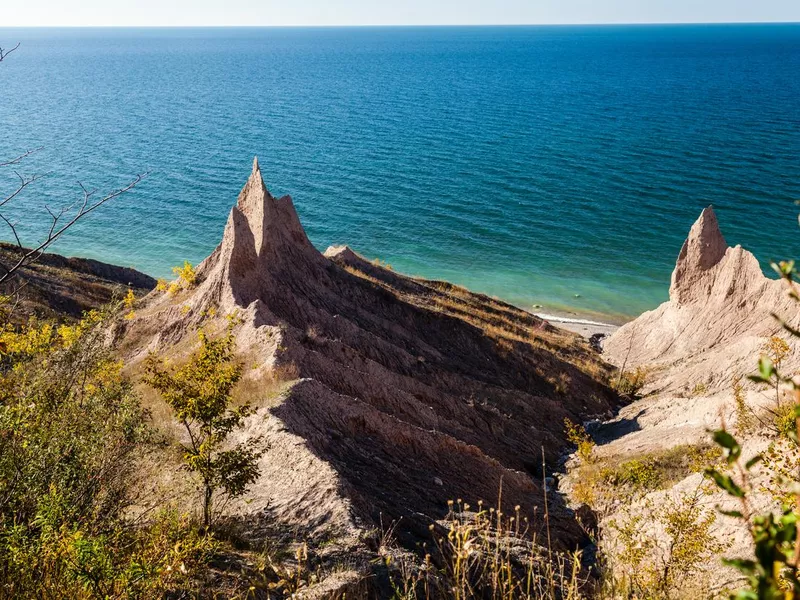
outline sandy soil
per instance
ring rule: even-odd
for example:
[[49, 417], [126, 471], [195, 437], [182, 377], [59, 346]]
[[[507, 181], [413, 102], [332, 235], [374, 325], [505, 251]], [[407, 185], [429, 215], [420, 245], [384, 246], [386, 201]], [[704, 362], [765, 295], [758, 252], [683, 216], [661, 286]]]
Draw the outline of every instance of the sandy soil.
[[597, 321], [592, 318], [585, 318], [581, 316], [568, 316], [540, 313], [534, 313], [538, 316], [545, 319], [556, 327], [577, 333], [587, 338], [591, 338], [593, 335], [602, 334], [609, 336], [619, 329], [620, 325]]

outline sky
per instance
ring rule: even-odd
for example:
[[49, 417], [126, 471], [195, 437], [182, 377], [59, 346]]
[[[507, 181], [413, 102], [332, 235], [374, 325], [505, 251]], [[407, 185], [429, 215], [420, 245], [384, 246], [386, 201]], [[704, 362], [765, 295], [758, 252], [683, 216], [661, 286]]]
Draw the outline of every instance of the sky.
[[432, 25], [455, 24], [533, 24], [739, 22], [800, 21], [800, 0], [0, 0], [0, 26], [169, 26], [236, 25], [267, 26], [310, 25], [319, 26], [342, 25]]

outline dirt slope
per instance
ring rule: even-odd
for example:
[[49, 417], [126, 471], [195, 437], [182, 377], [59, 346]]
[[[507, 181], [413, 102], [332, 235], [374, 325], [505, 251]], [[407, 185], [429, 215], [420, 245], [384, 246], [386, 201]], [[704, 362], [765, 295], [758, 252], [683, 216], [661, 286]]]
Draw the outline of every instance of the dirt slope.
[[[741, 247], [729, 247], [722, 235], [712, 207], [705, 209], [692, 227], [678, 257], [672, 277], [669, 301], [620, 328], [605, 342], [604, 357], [628, 372], [640, 366], [648, 372], [642, 398], [622, 408], [615, 418], [595, 425], [591, 430], [598, 444], [594, 455], [601, 464], [616, 464], [632, 459], [643, 460], [681, 447], [683, 452], [710, 443], [710, 432], [724, 424], [735, 430], [736, 416], [733, 388], [734, 377], [741, 378], [744, 402], [761, 423], [771, 423], [770, 410], [775, 410], [775, 392], [747, 380], [746, 376], [756, 371], [758, 359], [771, 335], [790, 339], [772, 313], [797, 326], [800, 321], [797, 303], [790, 299], [786, 283], [765, 277], [754, 255]], [[653, 515], [668, 501], [705, 490], [699, 505], [713, 515], [718, 505], [728, 510], [739, 509], [736, 501], [712, 486], [705, 486], [702, 473], [685, 472], [669, 484], [647, 492], [632, 501], [611, 502], [600, 519], [607, 533], [604, 545], [613, 549], [613, 530], [607, 524], [634, 516], [643, 517], [640, 527], [652, 529], [654, 538], [665, 536], [657, 527]], [[721, 566], [720, 557], [712, 557], [687, 583], [703, 590], [702, 597], [726, 597], [725, 587], [735, 588], [737, 572]], [[720, 541], [728, 545], [723, 555], [746, 558], [752, 552], [750, 536], [738, 520], [718, 515], [712, 530]], [[765, 424], [757, 424], [753, 431], [736, 435], [744, 445], [745, 460], [766, 449], [775, 437]], [[758, 471], [753, 480], [755, 492], [750, 503], [756, 512], [778, 508], [773, 499], [759, 488], [770, 474]], [[783, 372], [795, 372], [800, 365], [796, 343], [782, 365]], [[575, 488], [580, 471], [572, 460], [573, 472], [564, 483], [564, 488]]]
[[[266, 191], [257, 162], [230, 215], [219, 247], [197, 268], [197, 285], [174, 295], [154, 291], [136, 311], [137, 318], [123, 324], [121, 347], [132, 361], [142, 359], [150, 349], [181, 357], [194, 348], [197, 327], [222, 327], [226, 314], [240, 317], [235, 333], [259, 409], [244, 435], [263, 434], [271, 446], [261, 463], [261, 478], [236, 510], [257, 531], [260, 523], [274, 519], [357, 548], [366, 530], [394, 525], [399, 540], [410, 548], [428, 534], [428, 525], [446, 514], [448, 499], [495, 502], [502, 481], [504, 507], [523, 506], [537, 527], [541, 526], [543, 448], [549, 470], [565, 447], [562, 431], [564, 416], [577, 421], [610, 411], [617, 398], [604, 383], [609, 371], [584, 339], [556, 329], [523, 310], [442, 282], [415, 280], [371, 263], [344, 247], [331, 248], [323, 255], [308, 241], [289, 196], [276, 199]], [[571, 548], [585, 541], [570, 512], [552, 497], [552, 527], [558, 543]], [[290, 380], [276, 397], [274, 379]]]
[[[1, 293], [13, 295], [20, 300], [11, 317], [16, 321], [21, 321], [34, 314], [44, 318], [79, 318], [84, 311], [99, 308], [107, 304], [114, 296], [123, 297], [130, 286], [138, 296], [155, 288], [156, 280], [143, 273], [130, 268], [115, 266], [89, 259], [71, 258], [45, 253], [34, 262], [25, 266], [18, 271], [17, 277], [7, 283]], [[0, 242], [0, 264], [14, 265], [27, 250], [11, 244]]]

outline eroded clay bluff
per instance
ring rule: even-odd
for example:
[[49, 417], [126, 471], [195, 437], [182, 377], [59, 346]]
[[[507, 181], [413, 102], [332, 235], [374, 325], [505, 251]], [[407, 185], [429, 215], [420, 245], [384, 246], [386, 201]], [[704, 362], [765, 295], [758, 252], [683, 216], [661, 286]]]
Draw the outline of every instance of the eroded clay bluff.
[[[610, 369], [581, 337], [557, 329], [526, 311], [447, 283], [410, 278], [369, 262], [345, 247], [331, 248], [324, 255], [314, 248], [303, 230], [290, 197], [273, 198], [264, 185], [257, 161], [251, 174], [230, 214], [221, 243], [197, 269], [197, 285], [174, 294], [153, 291], [120, 333], [120, 348], [134, 365], [153, 349], [178, 361], [197, 346], [197, 328], [223, 329], [227, 315], [237, 314], [235, 334], [257, 412], [248, 422], [246, 435], [263, 435], [270, 448], [260, 463], [261, 477], [244, 499], [230, 508], [254, 532], [272, 521], [300, 529], [304, 534], [334, 540], [351, 555], [362, 547], [363, 531], [393, 527], [398, 542], [410, 549], [429, 534], [429, 526], [446, 514], [448, 499], [496, 503], [501, 482], [504, 507], [521, 506], [535, 528], [542, 528], [543, 448], [546, 471], [555, 465], [564, 449], [563, 422], [566, 416], [577, 422], [612, 411], [618, 398], [606, 384]], [[572, 513], [550, 493], [551, 530], [558, 546], [573, 548], [587, 542]], [[275, 393], [275, 379], [289, 380]]]
[[[790, 298], [787, 283], [765, 277], [754, 255], [739, 246], [729, 248], [722, 234], [712, 207], [706, 208], [692, 227], [679, 255], [672, 277], [669, 301], [620, 328], [605, 344], [603, 356], [629, 373], [641, 366], [647, 380], [640, 398], [620, 409], [613, 419], [593, 424], [591, 431], [597, 445], [594, 454], [596, 468], [636, 460], [645, 461], [681, 447], [681, 456], [686, 456], [690, 448], [701, 448], [711, 443], [710, 431], [722, 426], [737, 427], [734, 381], [740, 382], [743, 402], [761, 424], [746, 433], [736, 432], [737, 438], [743, 444], [745, 460], [766, 451], [773, 440], [769, 427], [776, 404], [775, 394], [746, 379], [757, 370], [757, 362], [771, 336], [777, 335], [792, 341], [773, 314], [796, 326], [800, 320], [797, 303]], [[702, 470], [688, 469], [664, 475], [670, 482], [630, 499], [614, 492], [596, 502], [602, 530], [601, 551], [613, 556], [625, 551], [610, 524], [642, 519], [638, 527], [655, 539], [665, 539], [658, 513], [669, 502], [682, 502], [702, 491], [701, 506], [715, 515], [717, 505], [726, 511], [739, 509], [738, 500], [707, 484]], [[690, 597], [721, 594], [739, 577], [733, 569], [721, 566], [720, 556], [712, 556], [682, 583]], [[725, 546], [724, 557], [752, 557], [752, 540], [747, 529], [736, 519], [719, 516], [710, 531]], [[754, 490], [749, 499], [755, 513], [781, 509], [773, 497], [762, 489], [771, 476], [769, 471], [759, 471], [751, 481]], [[573, 458], [569, 476], [562, 479], [560, 489], [574, 494], [581, 472]], [[796, 348], [781, 363], [782, 371], [795, 374], [800, 363]]]
[[[730, 389], [732, 377], [753, 373], [765, 342], [772, 335], [783, 335], [781, 325], [772, 315], [776, 315], [795, 327], [800, 323], [799, 305], [789, 297], [787, 283], [764, 276], [756, 257], [740, 246], [729, 247], [721, 233], [713, 207], [707, 207], [693, 225], [681, 250], [672, 276], [669, 301], [620, 328], [603, 346], [606, 359], [628, 371], [642, 365], [652, 370], [647, 391], [668, 394], [690, 393], [695, 389], [702, 389], [706, 395]], [[795, 368], [800, 362], [796, 348], [784, 362], [786, 368]]]

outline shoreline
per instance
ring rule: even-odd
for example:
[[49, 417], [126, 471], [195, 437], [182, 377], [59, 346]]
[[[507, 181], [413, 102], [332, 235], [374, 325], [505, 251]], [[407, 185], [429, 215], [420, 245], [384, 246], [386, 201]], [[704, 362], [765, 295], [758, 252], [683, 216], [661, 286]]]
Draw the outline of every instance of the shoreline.
[[597, 317], [592, 313], [587, 314], [575, 313], [565, 314], [537, 312], [532, 313], [538, 317], [559, 328], [573, 332], [587, 338], [591, 338], [597, 335], [610, 336], [622, 326], [622, 323], [618, 324], [596, 320]]

